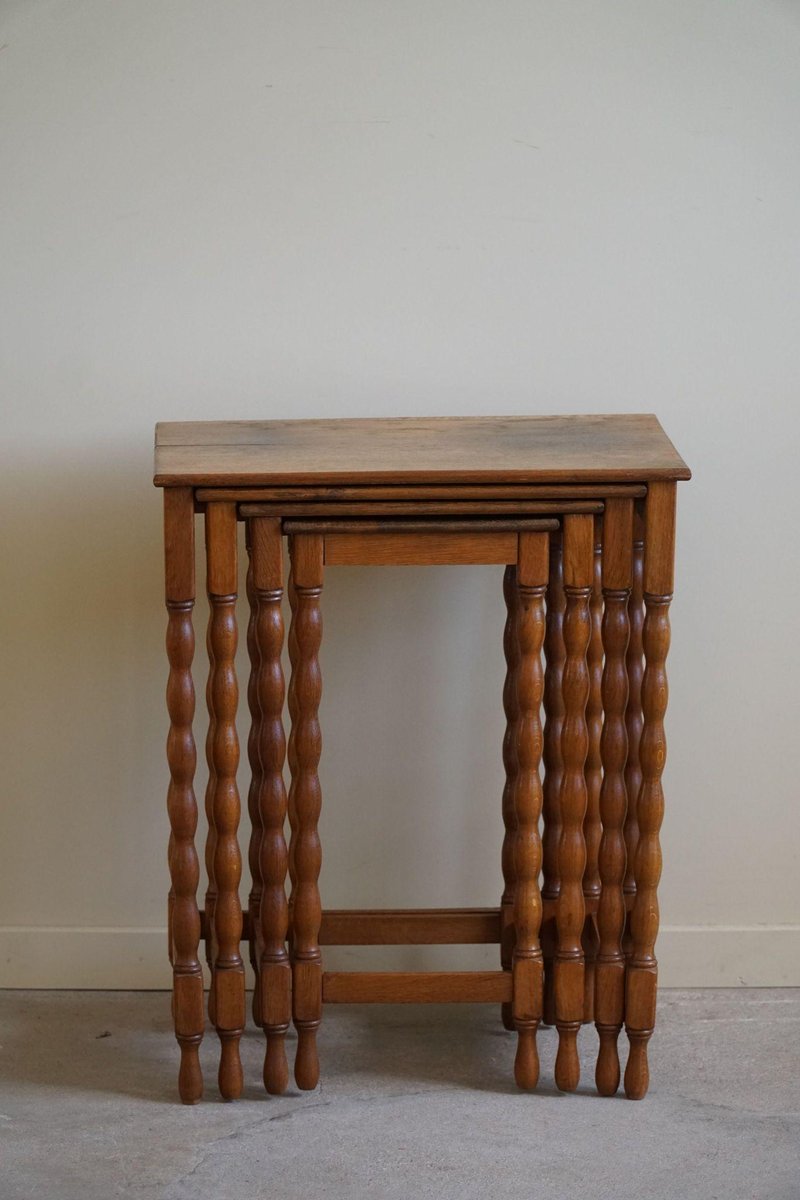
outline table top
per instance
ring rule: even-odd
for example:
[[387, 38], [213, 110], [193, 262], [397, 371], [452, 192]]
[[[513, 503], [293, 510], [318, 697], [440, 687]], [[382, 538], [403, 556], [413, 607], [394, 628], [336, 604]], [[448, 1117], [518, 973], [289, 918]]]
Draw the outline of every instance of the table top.
[[156, 427], [154, 483], [159, 486], [249, 486], [314, 484], [523, 483], [619, 483], [690, 479], [690, 472], [653, 414], [612, 415], [346, 419], [267, 421], [160, 422]]

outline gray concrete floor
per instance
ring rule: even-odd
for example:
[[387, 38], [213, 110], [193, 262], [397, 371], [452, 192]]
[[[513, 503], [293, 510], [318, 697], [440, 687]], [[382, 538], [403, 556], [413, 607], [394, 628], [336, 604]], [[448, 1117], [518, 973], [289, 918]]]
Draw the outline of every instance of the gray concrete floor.
[[667, 1198], [745, 1200], [796, 1200], [800, 1195], [800, 990], [662, 992], [657, 1032], [651, 1044], [651, 1092], [644, 1102], [598, 1098], [592, 1088], [595, 1031], [583, 1030], [583, 1082], [577, 1095], [561, 1096], [551, 1082], [556, 1038], [553, 1029], [541, 1032], [542, 1081], [536, 1094], [520, 1094], [511, 1082], [515, 1038], [502, 1030], [494, 1006], [327, 1007], [321, 1038], [323, 1083], [315, 1093], [268, 1097], [260, 1087], [262, 1037], [254, 1030], [244, 1037], [245, 1094], [236, 1104], [222, 1104], [215, 1089], [216, 1045], [211, 1034], [202, 1045], [207, 1097], [193, 1109], [175, 1102], [176, 1048], [171, 1035], [167, 993], [0, 992], [0, 1195], [1, 1199], [109, 1200], [113, 1197], [298, 1200], [307, 1198], [509, 1200]]

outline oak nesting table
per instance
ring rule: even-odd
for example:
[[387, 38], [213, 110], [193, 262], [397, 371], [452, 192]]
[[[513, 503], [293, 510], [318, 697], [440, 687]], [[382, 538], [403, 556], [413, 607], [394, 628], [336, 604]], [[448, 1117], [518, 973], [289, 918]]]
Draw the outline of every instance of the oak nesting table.
[[[609, 1096], [620, 1086], [618, 1039], [623, 1024], [630, 1042], [624, 1083], [627, 1096], [642, 1099], [648, 1088], [647, 1048], [656, 1014], [658, 902], [669, 610], [673, 586], [676, 484], [691, 475], [653, 415], [605, 416], [160, 423], [156, 429], [155, 484], [164, 488], [169, 729], [169, 955], [173, 970], [173, 1017], [181, 1054], [179, 1093], [186, 1104], [200, 1100], [203, 1087], [198, 1050], [205, 1029], [201, 937], [210, 973], [209, 1018], [220, 1038], [219, 1089], [226, 1100], [238, 1097], [243, 1085], [239, 1043], [246, 1022], [243, 941], [256, 974], [252, 1018], [266, 1033], [264, 1080], [268, 1093], [282, 1093], [289, 1082], [284, 1039], [292, 1018], [298, 1035], [294, 1074], [298, 1087], [311, 1090], [320, 1079], [316, 1042], [324, 1002], [498, 1002], [503, 1023], [518, 1034], [514, 1076], [522, 1088], [535, 1088], [540, 1070], [535, 1036], [541, 1022], [557, 1026], [556, 1084], [566, 1092], [579, 1086], [577, 1039], [581, 1024], [594, 1021], [599, 1035], [596, 1089]], [[344, 565], [477, 564], [503, 565], [506, 735], [504, 741], [502, 892], [497, 908], [323, 911], [319, 889], [321, 595], [325, 568]], [[498, 970], [479, 972], [324, 972], [321, 945], [498, 943]], [[209, 659], [205, 868], [208, 884], [202, 911], [197, 902], [194, 694], [195, 515], [205, 526]], [[240, 896], [236, 648], [237, 522], [246, 523], [248, 620], [249, 896], [243, 912]], [[283, 537], [289, 546], [289, 740], [284, 740], [283, 614]], [[282, 771], [287, 758], [291, 782], [287, 797]]]

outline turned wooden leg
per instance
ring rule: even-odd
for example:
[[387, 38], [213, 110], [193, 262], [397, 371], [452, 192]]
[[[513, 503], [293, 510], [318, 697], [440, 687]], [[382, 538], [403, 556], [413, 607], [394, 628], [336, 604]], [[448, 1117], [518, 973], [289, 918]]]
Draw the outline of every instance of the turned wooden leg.
[[668, 693], [665, 665], [670, 641], [669, 608], [673, 587], [676, 485], [671, 482], [650, 483], [645, 504], [644, 620], [643, 639], [645, 666], [642, 687], [643, 727], [640, 748], [642, 778], [638, 806], [639, 837], [634, 866], [636, 893], [631, 921], [631, 951], [626, 974], [625, 1025], [631, 1047], [625, 1073], [625, 1092], [630, 1099], [640, 1099], [646, 1094], [649, 1081], [647, 1046], [655, 1025], [657, 980], [657, 963], [654, 952], [659, 920], [657, 889], [661, 871], [659, 832], [665, 808], [661, 780], [666, 754], [664, 723]]
[[620, 1081], [618, 1039], [624, 1016], [625, 959], [622, 942], [625, 924], [625, 900], [623, 892], [625, 869], [625, 846], [623, 832], [626, 810], [625, 770], [627, 751], [625, 716], [628, 693], [626, 662], [629, 634], [628, 606], [632, 577], [632, 538], [633, 502], [625, 499], [607, 499], [604, 517], [604, 553], [602, 571], [604, 606], [602, 633], [605, 662], [602, 678], [602, 698], [605, 717], [601, 741], [603, 776], [600, 797], [602, 836], [599, 851], [601, 890], [598, 912], [599, 949], [595, 982], [595, 1019], [600, 1043], [595, 1075], [598, 1091], [603, 1095], [615, 1095]]
[[[501, 899], [501, 968], [507, 971], [511, 971], [514, 940], [514, 909], [515, 865], [514, 843], [516, 834], [516, 820], [514, 794], [517, 771], [516, 733], [517, 715], [517, 666], [519, 658], [517, 627], [518, 602], [516, 565], [508, 565], [504, 571], [503, 589], [507, 612], [503, 641], [506, 664], [506, 674], [503, 692], [503, 705], [506, 718], [506, 730], [503, 742], [503, 760], [505, 772], [505, 783], [502, 800], [502, 811], [504, 826], [504, 837], [502, 849], [502, 870], [505, 884]], [[504, 1003], [501, 1008], [502, 1023], [506, 1029], [513, 1030], [514, 1026], [511, 1003]]]
[[286, 748], [283, 725], [284, 681], [281, 660], [284, 630], [281, 603], [283, 591], [282, 539], [279, 520], [253, 517], [250, 530], [253, 599], [255, 606], [254, 638], [259, 650], [255, 692], [259, 716], [258, 754], [260, 766], [260, 784], [257, 801], [261, 834], [259, 846], [260, 909], [258, 914], [260, 957], [259, 1023], [267, 1035], [263, 1078], [267, 1092], [280, 1095], [289, 1084], [285, 1040], [291, 1017], [291, 969], [287, 950], [288, 908], [285, 887], [287, 868], [287, 850], [284, 833], [287, 799], [282, 772]]
[[262, 887], [260, 858], [262, 830], [260, 808], [263, 774], [260, 751], [263, 719], [259, 696], [259, 681], [261, 669], [261, 653], [257, 636], [258, 608], [259, 603], [253, 579], [252, 518], [245, 522], [248, 565], [246, 580], [246, 592], [249, 608], [249, 617], [246, 640], [250, 665], [247, 693], [248, 705], [251, 720], [247, 746], [250, 777], [248, 796], [248, 813], [250, 824], [250, 834], [248, 850], [248, 863], [251, 880], [251, 886], [248, 901], [249, 955], [254, 974], [254, 987], [252, 1009], [254, 1024], [261, 1026], [261, 995], [260, 962], [261, 955], [260, 910]]
[[641, 504], [635, 504], [634, 511], [633, 573], [628, 609], [630, 635], [626, 657], [626, 670], [628, 682], [628, 696], [625, 719], [628, 746], [625, 773], [627, 807], [624, 831], [626, 862], [624, 889], [626, 900], [626, 921], [623, 946], [627, 958], [631, 954], [630, 913], [636, 890], [634, 865], [639, 833], [637, 819], [641, 772], [639, 752], [643, 720], [641, 691], [644, 666], [642, 635], [644, 616], [643, 585], [644, 541], [644, 512]]
[[[583, 880], [584, 898], [596, 908], [601, 888], [598, 859], [602, 828], [600, 817], [600, 794], [602, 779], [602, 765], [600, 747], [603, 724], [602, 680], [603, 666], [602, 622], [603, 612], [602, 569], [602, 531], [601, 518], [597, 516], [594, 523], [595, 533], [593, 582], [590, 603], [591, 634], [587, 653], [587, 664], [589, 675], [589, 693], [586, 712], [588, 747], [585, 771], [587, 794], [587, 806], [584, 821], [584, 836], [586, 848], [586, 864]], [[594, 1021], [595, 983], [595, 969], [599, 943], [596, 915], [587, 910], [582, 940], [585, 964], [584, 983], [584, 1022]]]
[[542, 651], [545, 627], [544, 599], [548, 576], [548, 535], [522, 533], [519, 537], [517, 637], [518, 641], [516, 719], [515, 724], [516, 772], [513, 796], [515, 816], [513, 841], [515, 886], [514, 890], [513, 1017], [518, 1036], [514, 1078], [519, 1086], [531, 1090], [538, 1083], [539, 1065], [536, 1035], [543, 1013], [543, 961], [539, 938], [543, 911], [538, 879], [543, 857], [539, 825], [542, 806], [542, 786], [539, 774], [543, 739], [540, 712], [543, 693]]
[[192, 729], [195, 701], [191, 669], [194, 651], [192, 612], [195, 598], [194, 507], [192, 488], [165, 488], [164, 493], [165, 570], [168, 623], [166, 642], [170, 670], [167, 688], [167, 704], [170, 722], [167, 749], [170, 777], [167, 801], [170, 829], [169, 865], [171, 881], [169, 908], [169, 944], [173, 973], [172, 1007], [175, 1031], [181, 1054], [178, 1085], [182, 1102], [194, 1104], [202, 1097], [203, 1083], [198, 1051], [204, 1032], [203, 980], [198, 954], [201, 926], [196, 896], [199, 878], [199, 865], [194, 841], [197, 824], [197, 807], [193, 785], [197, 754]]
[[559, 1042], [555, 1068], [556, 1085], [562, 1090], [571, 1091], [579, 1085], [580, 1069], [577, 1048], [577, 1037], [584, 1015], [584, 961], [581, 941], [585, 919], [583, 880], [586, 857], [583, 827], [587, 798], [584, 770], [588, 746], [586, 708], [589, 691], [589, 678], [586, 657], [591, 629], [589, 603], [592, 589], [594, 548], [593, 519], [590, 515], [569, 514], [564, 519], [564, 585], [566, 597], [564, 632], [566, 655], [563, 683], [565, 715], [562, 735], [563, 775], [560, 796], [562, 828], [558, 857], [560, 888], [556, 911], [558, 940], [555, 964], [555, 1008]]
[[321, 744], [318, 710], [321, 694], [321, 679], [318, 656], [322, 632], [320, 598], [323, 580], [323, 540], [321, 536], [300, 534], [290, 539], [295, 606], [292, 619], [293, 633], [296, 640], [296, 662], [293, 671], [294, 700], [296, 712], [293, 733], [294, 773], [291, 784], [290, 810], [294, 813], [296, 828], [293, 835], [294, 898], [292, 912], [292, 994], [293, 1016], [298, 1038], [294, 1076], [299, 1087], [304, 1090], [314, 1089], [320, 1079], [316, 1040], [322, 1009], [322, 970], [319, 937], [321, 910], [318, 879], [321, 863], [321, 849], [317, 829], [321, 806], [321, 794], [318, 773]]
[[[290, 666], [290, 676], [287, 694], [287, 701], [290, 725], [287, 749], [287, 760], [291, 782], [293, 785], [297, 775], [296, 742], [297, 711], [296, 689], [298, 656], [296, 630], [296, 622], [297, 596], [294, 584], [294, 573], [290, 563], [287, 591], [290, 606], [291, 618], [287, 641]], [[295, 788], [291, 786], [288, 797], [288, 817], [290, 829], [290, 838], [288, 854], [288, 867], [290, 884], [289, 903], [289, 926], [288, 939], [291, 944], [294, 900], [296, 880], [295, 858], [297, 825], [297, 818], [294, 801]]]
[[219, 1089], [225, 1100], [240, 1096], [243, 1082], [239, 1043], [245, 1022], [245, 976], [240, 950], [243, 923], [239, 895], [241, 859], [237, 835], [240, 816], [240, 803], [236, 780], [239, 752], [235, 720], [238, 700], [238, 692], [234, 662], [237, 643], [237, 631], [235, 611], [237, 586], [237, 536], [236, 509], [233, 503], [213, 502], [206, 506], [207, 587], [210, 609], [208, 642], [210, 662], [208, 693], [210, 726], [208, 736], [211, 806], [215, 832], [213, 860], [213, 875], [217, 891], [213, 912], [215, 956], [212, 986], [214, 1022], [221, 1042]]
[[[550, 539], [549, 570], [546, 604], [544, 707], [545, 715], [543, 751], [544, 774], [543, 791], [543, 877], [542, 896], [544, 900], [556, 901], [560, 890], [558, 856], [561, 833], [560, 791], [563, 774], [563, 761], [561, 743], [564, 717], [563, 684], [564, 665], [566, 656], [563, 627], [566, 601], [563, 584], [563, 559], [561, 534], [553, 534]], [[552, 1026], [555, 1022], [554, 961], [556, 942], [555, 922], [551, 917], [543, 926], [541, 937], [544, 960], [544, 1023]]]
[[[207, 829], [205, 847], [205, 861], [207, 884], [204, 906], [205, 910], [205, 952], [210, 982], [208, 997], [208, 1013], [211, 1024], [215, 1025], [215, 1004], [214, 971], [216, 958], [215, 911], [217, 891], [215, 877], [215, 861], [217, 842], [214, 808], [214, 800], [216, 789], [216, 777], [212, 744], [213, 724], [209, 719], [205, 746], [208, 775], [205, 797], [205, 812]], [[211, 715], [213, 708], [213, 699], [211, 693], [211, 672], [209, 671], [206, 692], [207, 711]], [[207, 658], [211, 664], [213, 652], [210, 642], [211, 626], [209, 622], [206, 637]]]

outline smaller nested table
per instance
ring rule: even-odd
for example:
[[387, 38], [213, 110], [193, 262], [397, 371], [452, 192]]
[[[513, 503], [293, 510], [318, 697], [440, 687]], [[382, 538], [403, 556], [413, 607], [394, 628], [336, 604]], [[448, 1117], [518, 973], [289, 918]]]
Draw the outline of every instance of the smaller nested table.
[[[555, 1083], [566, 1092], [579, 1086], [577, 1038], [582, 1023], [594, 1021], [600, 1038], [595, 1079], [600, 1094], [614, 1094], [620, 1083], [618, 1036], [624, 1024], [630, 1045], [625, 1074], [626, 1095], [641, 1099], [648, 1087], [647, 1045], [655, 1026], [658, 910], [669, 609], [673, 586], [676, 483], [691, 476], [653, 415], [630, 416], [169, 423], [157, 426], [155, 481], [164, 491], [169, 674], [169, 954], [173, 969], [173, 1014], [181, 1055], [178, 1091], [187, 1104], [203, 1095], [198, 1049], [205, 1029], [201, 937], [210, 973], [209, 1016], [220, 1038], [219, 1088], [228, 1100], [242, 1092], [239, 1041], [245, 1026], [244, 940], [255, 972], [253, 1019], [266, 1033], [264, 1080], [268, 1092], [281, 1093], [289, 1081], [284, 1039], [292, 1017], [298, 1034], [294, 1076], [299, 1088], [315, 1087], [320, 1076], [316, 1042], [324, 1002], [486, 1001], [500, 1003], [503, 1023], [518, 1033], [515, 1076], [520, 1087], [535, 1088], [540, 1072], [535, 1034], [543, 1021], [558, 1028]], [[506, 660], [502, 872], [504, 885], [497, 908], [323, 912], [319, 889], [321, 595], [325, 569], [341, 565], [502, 564], [506, 619], [503, 641]], [[322, 945], [493, 943], [501, 949], [496, 972], [324, 972]], [[204, 516], [209, 601], [206, 890], [204, 910], [198, 909], [192, 613], [195, 596], [195, 514]], [[249, 898], [242, 909], [236, 679], [237, 522], [246, 522], [249, 675]], [[290, 662], [288, 754], [283, 730], [283, 538], [289, 544]], [[286, 757], [292, 779], [287, 798], [283, 775]]]

